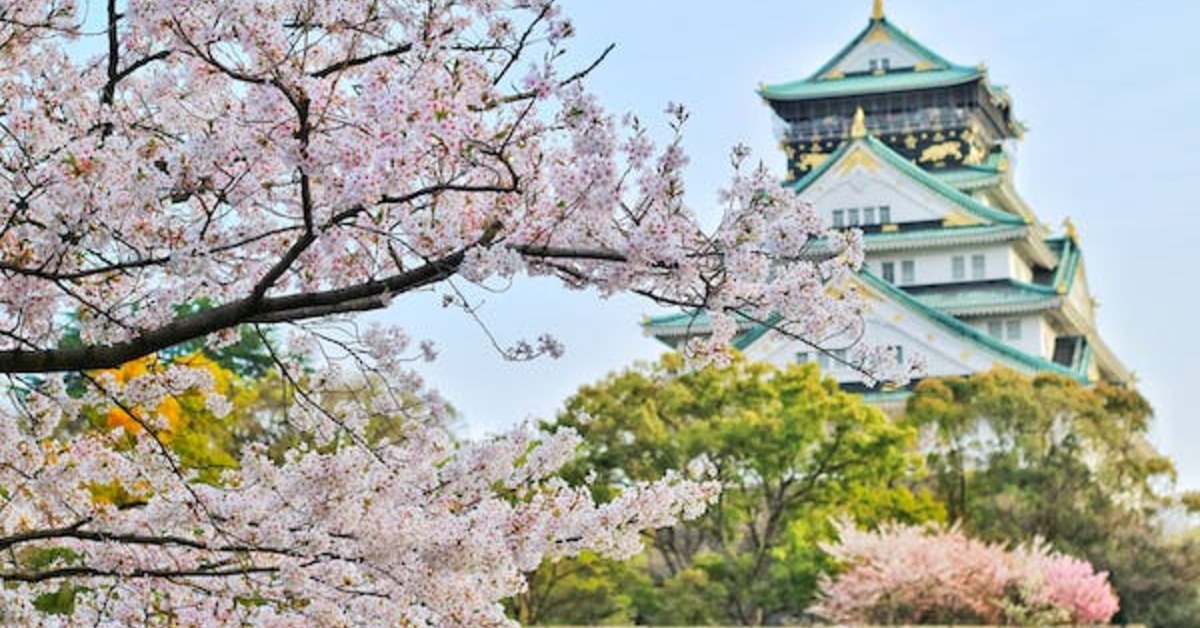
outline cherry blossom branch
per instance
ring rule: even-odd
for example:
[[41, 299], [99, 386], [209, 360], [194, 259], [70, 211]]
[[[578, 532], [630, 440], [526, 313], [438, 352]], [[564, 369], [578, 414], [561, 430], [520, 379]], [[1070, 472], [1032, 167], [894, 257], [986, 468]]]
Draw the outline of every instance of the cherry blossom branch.
[[[578, 451], [578, 435], [541, 433], [526, 425], [480, 443], [454, 438], [442, 403], [404, 364], [408, 342], [398, 330], [357, 332], [345, 343], [309, 321], [386, 306], [393, 298], [461, 277], [481, 285], [546, 273], [609, 293], [629, 289], [712, 307], [718, 323], [734, 304], [771, 305], [737, 281], [765, 282], [761, 240], [781, 231], [783, 245], [819, 230], [811, 215], [767, 176], [735, 178], [729, 205], [745, 215], [707, 235], [682, 200], [680, 145], [656, 148], [637, 125], [604, 112], [582, 81], [613, 49], [561, 80], [562, 43], [574, 30], [555, 1], [224, 0], [170, 4], [153, 0], [103, 0], [107, 27], [81, 34], [72, 0], [26, 0], [0, 9], [0, 55], [22, 62], [0, 75], [0, 363], [13, 386], [0, 432], [0, 602], [5, 624], [44, 624], [40, 597], [54, 580], [78, 580], [69, 616], [50, 618], [74, 625], [127, 625], [165, 619], [182, 624], [492, 625], [504, 621], [498, 602], [519, 592], [523, 574], [543, 561], [587, 550], [618, 558], [639, 551], [641, 533], [697, 514], [716, 487], [676, 473], [652, 483], [631, 483], [609, 504], [553, 476]], [[283, 367], [285, 418], [299, 441], [282, 452], [249, 443], [213, 483], [195, 481], [200, 470], [183, 464], [188, 438], [240, 400], [208, 367], [182, 363], [151, 368], [141, 358], [194, 339], [216, 351], [240, 325], [290, 324], [287, 350], [268, 342], [267, 351]], [[98, 63], [79, 60], [68, 37], [83, 34], [108, 50]], [[383, 418], [397, 421], [385, 442], [359, 437]], [[322, 372], [300, 374], [292, 356], [320, 361]], [[193, 414], [164, 430], [175, 407]], [[790, 303], [797, 319], [821, 310]], [[531, 73], [511, 81], [526, 61]]]
[[34, 583], [67, 578], [96, 577], [126, 579], [165, 578], [225, 578], [235, 576], [258, 574], [274, 574], [280, 571], [280, 567], [268, 566], [250, 566], [228, 567], [232, 562], [221, 562], [208, 567], [195, 569], [163, 568], [154, 569], [136, 568], [126, 570], [120, 569], [103, 569], [85, 566], [70, 566], [35, 572], [0, 572], [0, 582], [15, 582]]
[[161, 327], [141, 333], [130, 339], [118, 343], [34, 351], [17, 349], [0, 351], [0, 373], [23, 373], [81, 371], [112, 368], [129, 361], [187, 341], [246, 323], [271, 323], [299, 320], [338, 313], [375, 309], [385, 306], [394, 295], [405, 293], [443, 280], [454, 274], [464, 259], [465, 251], [459, 251], [413, 270], [381, 280], [368, 282], [347, 288], [258, 299], [248, 297], [179, 318]]
[[[19, 534], [0, 537], [0, 550], [5, 550], [29, 543], [57, 540], [70, 540], [101, 543], [177, 547], [223, 554], [237, 554], [246, 555], [257, 554], [293, 557], [307, 556], [293, 548], [274, 547], [266, 545], [239, 544], [214, 545], [193, 539], [175, 535], [144, 535], [94, 530], [85, 530], [81, 528], [95, 522], [91, 517], [66, 527], [41, 529]], [[339, 556], [338, 560], [347, 560]]]
[[413, 48], [412, 43], [405, 43], [385, 50], [363, 56], [346, 59], [310, 73], [313, 78], [324, 78], [349, 69], [368, 64], [376, 60], [399, 56], [410, 52]]

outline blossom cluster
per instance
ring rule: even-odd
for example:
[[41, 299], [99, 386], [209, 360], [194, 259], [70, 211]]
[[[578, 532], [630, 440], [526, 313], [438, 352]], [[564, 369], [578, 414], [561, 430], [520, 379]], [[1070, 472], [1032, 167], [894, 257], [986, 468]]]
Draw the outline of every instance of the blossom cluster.
[[[572, 486], [552, 475], [574, 455], [580, 439], [569, 431], [546, 435], [524, 426], [483, 442], [457, 443], [443, 428], [406, 429], [404, 442], [371, 447], [346, 445], [294, 448], [281, 463], [254, 447], [216, 484], [196, 482], [197, 472], [181, 473], [149, 431], [122, 438], [121, 429], [60, 440], [34, 440], [6, 420], [0, 454], [7, 463], [0, 475], [5, 494], [0, 514], [0, 544], [9, 549], [0, 560], [0, 623], [88, 625], [365, 625], [418, 624], [489, 625], [507, 622], [499, 601], [523, 590], [525, 574], [546, 559], [572, 555], [585, 548], [620, 558], [641, 551], [640, 531], [697, 515], [716, 491], [712, 484], [672, 474], [658, 482], [632, 485], [611, 503], [595, 504], [586, 486]], [[36, 601], [61, 589], [68, 578], [73, 594], [70, 612], [62, 616], [41, 613]]]
[[[553, 275], [572, 287], [592, 287], [604, 295], [631, 290], [664, 304], [707, 309], [714, 317], [709, 348], [729, 340], [737, 314], [761, 320], [781, 313], [793, 332], [813, 339], [846, 327], [860, 312], [855, 295], [828, 289], [845, 279], [861, 260], [861, 241], [838, 241], [836, 258], [819, 263], [800, 254], [810, 242], [829, 235], [822, 221], [764, 169], [743, 168], [745, 151], [735, 151], [736, 172], [721, 199], [724, 215], [716, 230], [706, 230], [684, 200], [682, 171], [687, 161], [677, 138], [687, 112], [674, 105], [668, 111], [676, 137], [658, 149], [636, 118], [609, 115], [584, 87], [583, 75], [557, 67], [573, 27], [550, 0], [338, 0], [221, 0], [195, 3], [130, 0], [126, 11], [109, 16], [115, 38], [99, 58], [79, 59], [67, 42], [83, 32], [73, 5], [57, 0], [20, 1], [22, 19], [0, 22], [0, 56], [14, 61], [0, 88], [0, 163], [4, 226], [0, 231], [0, 328], [0, 350], [28, 360], [21, 370], [37, 370], [41, 353], [53, 352], [69, 325], [86, 348], [145, 343], [152, 349], [247, 322], [281, 322], [384, 307], [398, 296], [456, 275], [473, 282], [506, 281], [516, 274]], [[178, 330], [179, 304], [198, 302], [225, 310]]]
[[1010, 549], [967, 537], [957, 526], [942, 530], [892, 524], [873, 532], [857, 530], [851, 522], [839, 522], [839, 542], [823, 547], [845, 570], [835, 578], [826, 577], [821, 584], [821, 601], [812, 611], [835, 622], [906, 624], [974, 622], [999, 625], [1095, 624], [1108, 622], [1120, 607], [1106, 573], [1098, 572], [1086, 561], [1052, 551], [1045, 543], [1037, 541]]
[[[711, 485], [674, 476], [628, 489], [606, 505], [551, 476], [577, 442], [567, 433], [546, 436], [523, 428], [486, 442], [458, 443], [450, 436], [434, 398], [405, 366], [409, 337], [396, 329], [341, 336], [318, 328], [320, 322], [386, 306], [410, 291], [443, 289], [447, 304], [469, 309], [447, 280], [505, 284], [516, 275], [545, 275], [605, 295], [630, 291], [662, 304], [711, 311], [712, 331], [697, 350], [710, 351], [730, 340], [740, 320], [780, 317], [780, 330], [823, 338], [857, 321], [860, 306], [853, 292], [835, 289], [861, 261], [861, 240], [836, 241], [836, 257], [817, 262], [803, 254], [809, 242], [829, 236], [820, 220], [763, 169], [743, 169], [740, 149], [717, 229], [704, 229], [683, 195], [682, 107], [669, 108], [673, 139], [657, 147], [636, 118], [609, 115], [585, 87], [587, 68], [560, 67], [574, 26], [551, 0], [129, 0], [122, 3], [22, 0], [0, 4], [0, 367], [13, 391], [0, 417], [0, 623], [219, 625], [265, 623], [346, 625], [503, 622], [497, 602], [522, 588], [522, 573], [547, 559], [588, 548], [619, 556], [637, 550], [637, 532], [695, 513], [711, 495]], [[190, 341], [226, 348], [248, 327], [263, 338], [290, 396], [283, 420], [304, 436], [282, 461], [252, 447], [218, 482], [184, 467], [164, 441], [179, 424], [179, 398], [200, 399], [216, 421], [230, 408], [212, 371], [180, 363], [145, 370], [127, 365]], [[94, 407], [108, 408], [110, 432], [63, 432]], [[506, 350], [517, 359], [562, 353], [557, 340], [546, 336]], [[382, 416], [401, 421], [404, 429], [388, 444], [369, 443], [367, 428]], [[48, 596], [69, 599], [63, 615], [37, 615]], [[264, 326], [291, 325], [282, 343], [269, 340]], [[107, 17], [102, 29], [83, 27], [85, 15]], [[345, 392], [368, 377], [362, 396]], [[75, 46], [79, 37], [95, 37], [97, 46]]]

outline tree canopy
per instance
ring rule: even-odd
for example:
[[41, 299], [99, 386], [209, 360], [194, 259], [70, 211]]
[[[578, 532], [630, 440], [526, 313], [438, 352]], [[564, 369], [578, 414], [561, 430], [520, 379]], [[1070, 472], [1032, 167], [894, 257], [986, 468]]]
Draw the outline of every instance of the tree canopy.
[[903, 422], [922, 429], [932, 486], [954, 520], [961, 521], [967, 531], [993, 541], [1022, 542], [1036, 536], [1048, 541], [1055, 549], [1086, 559], [1109, 574], [1122, 603], [1116, 619], [1159, 626], [1187, 626], [1200, 611], [1200, 547], [1193, 541], [1173, 541], [1162, 527], [1161, 516], [1176, 503], [1169, 490], [1175, 472], [1171, 461], [1157, 452], [1147, 439], [1152, 415], [1150, 405], [1133, 389], [1099, 383], [1088, 387], [1068, 378], [1047, 374], [1030, 377], [1001, 369], [968, 377], [922, 380], [909, 401]]
[[[614, 588], [634, 600], [626, 613], [654, 624], [750, 624], [787, 617], [798, 618], [812, 599], [819, 575], [830, 566], [816, 544], [833, 538], [833, 519], [849, 515], [868, 525], [893, 520], [913, 522], [939, 518], [942, 510], [928, 495], [909, 491], [906, 482], [919, 473], [919, 459], [913, 452], [915, 431], [892, 424], [880, 410], [841, 390], [833, 380], [822, 378], [814, 365], [794, 365], [784, 368], [737, 359], [727, 366], [694, 369], [673, 353], [654, 365], [627, 370], [581, 390], [568, 401], [552, 427], [576, 429], [584, 440], [582, 457], [564, 470], [567, 478], [581, 482], [587, 477], [600, 501], [620, 494], [623, 488], [690, 464], [706, 466], [724, 489], [704, 516], [687, 524], [660, 530], [650, 538], [645, 568], [613, 573]], [[579, 596], [579, 582], [561, 582], [560, 596]], [[603, 617], [573, 618], [588, 624]]]

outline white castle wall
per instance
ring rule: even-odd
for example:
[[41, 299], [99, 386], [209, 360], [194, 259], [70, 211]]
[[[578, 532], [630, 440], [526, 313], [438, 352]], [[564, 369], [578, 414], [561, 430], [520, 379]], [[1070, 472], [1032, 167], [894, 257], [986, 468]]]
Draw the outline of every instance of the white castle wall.
[[[978, 330], [1029, 354], [1048, 359], [1052, 359], [1056, 334], [1049, 322], [1039, 315], [1024, 315], [1022, 316], [1006, 316], [971, 319], [969, 323]], [[1010, 333], [1010, 327], [1013, 323], [1019, 328], [1018, 336], [1014, 338]], [[997, 330], [992, 325], [998, 323], [1000, 327], [1000, 335], [996, 336], [993, 332]]]
[[[881, 275], [883, 264], [891, 262], [894, 266], [897, 285], [925, 285], [968, 282], [1003, 279], [1015, 279], [1028, 282], [1033, 276], [1027, 264], [1006, 244], [984, 245], [939, 249], [886, 252], [868, 255], [866, 261], [869, 269], [877, 275]], [[906, 261], [914, 262], [914, 281], [906, 282], [902, 276], [902, 264]], [[964, 277], [956, 280], [953, 275], [953, 259], [957, 256], [963, 257]], [[982, 277], [974, 275], [972, 256], [982, 255], [984, 259], [984, 273]]]
[[[870, 347], [900, 347], [905, 359], [919, 355], [926, 365], [925, 376], [932, 377], [962, 375], [990, 369], [1003, 363], [1012, 368], [1023, 368], [1004, 357], [908, 311], [903, 307], [890, 301], [870, 299], [871, 308], [865, 316], [865, 332], [858, 342]], [[823, 371], [844, 383], [862, 383], [865, 379], [862, 374], [851, 368], [818, 357], [818, 352], [809, 346], [773, 333], [769, 333], [747, 348], [746, 353], [750, 359], [767, 361], [781, 366], [794, 363], [803, 358], [807, 361], [822, 362]], [[1022, 319], [1023, 330], [1028, 327], [1030, 341], [1036, 345], [1042, 337], [1038, 327], [1042, 323], [1037, 318]], [[831, 350], [846, 349], [847, 356], [852, 354], [851, 338], [829, 340], [823, 345]]]
[[866, 207], [888, 206], [892, 223], [924, 222], [941, 220], [951, 213], [962, 214], [963, 210], [957, 208], [947, 199], [912, 181], [887, 164], [877, 163], [870, 167], [856, 166], [845, 172], [840, 172], [842, 164], [835, 164], [831, 170], [800, 193], [801, 199], [810, 203], [814, 208], [829, 224], [833, 224], [833, 210], [860, 209]]

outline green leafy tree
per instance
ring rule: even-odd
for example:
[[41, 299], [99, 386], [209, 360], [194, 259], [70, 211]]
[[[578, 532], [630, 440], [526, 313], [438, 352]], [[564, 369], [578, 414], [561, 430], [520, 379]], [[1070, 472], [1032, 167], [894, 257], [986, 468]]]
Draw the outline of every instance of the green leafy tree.
[[[614, 561], [590, 552], [584, 552], [576, 557], [547, 564], [529, 576], [527, 590], [509, 601], [509, 613], [523, 625], [548, 622], [570, 625], [626, 625], [636, 622], [638, 617], [638, 603], [643, 601], [651, 585], [644, 569], [644, 557], [625, 562]], [[563, 595], [563, 591], [569, 591], [571, 595]]]
[[[737, 358], [728, 366], [689, 370], [677, 356], [668, 355], [655, 365], [631, 369], [584, 388], [567, 402], [555, 425], [579, 430], [586, 442], [580, 461], [566, 473], [575, 482], [592, 476], [598, 499], [610, 499], [631, 483], [660, 476], [667, 470], [684, 468], [702, 456], [725, 489], [702, 519], [654, 533], [648, 540], [646, 566], [655, 586], [650, 596], [642, 596], [636, 619], [648, 623], [757, 623], [800, 614], [812, 599], [818, 575], [829, 567], [816, 544], [832, 538], [831, 518], [848, 515], [868, 524], [885, 520], [920, 521], [941, 516], [941, 509], [928, 494], [912, 494], [905, 482], [921, 465], [912, 452], [914, 431], [891, 423], [882, 412], [839, 390], [834, 381], [821, 378], [814, 365], [795, 365], [782, 369]], [[561, 596], [577, 594], [565, 587]]]
[[[180, 466], [188, 470], [200, 470], [203, 481], [214, 482], [224, 470], [236, 467], [244, 446], [251, 444], [265, 445], [273, 458], [281, 462], [285, 450], [311, 438], [289, 421], [288, 409], [294, 405], [296, 393], [309, 387], [309, 369], [285, 375], [277, 361], [291, 356], [277, 356], [268, 346], [262, 330], [244, 325], [234, 330], [237, 339], [215, 348], [198, 341], [188, 342], [114, 368], [74, 376], [74, 390], [81, 395], [85, 379], [111, 375], [120, 383], [134, 376], [152, 371], [164, 371], [173, 365], [185, 365], [210, 371], [218, 390], [230, 402], [229, 413], [217, 417], [208, 409], [202, 396], [191, 392], [166, 399], [160, 407], [152, 409], [121, 408], [113, 403], [87, 408], [70, 422], [60, 426], [59, 433], [70, 434], [89, 429], [108, 430], [121, 425], [128, 432], [141, 432], [147, 419], [157, 414], [166, 417], [168, 425], [160, 433], [163, 443], [180, 456]], [[397, 442], [412, 425], [405, 417], [422, 417], [428, 413], [428, 404], [435, 400], [451, 422], [456, 417], [453, 409], [439, 400], [396, 392], [398, 406], [372, 416], [363, 434], [372, 446], [385, 441]], [[368, 373], [322, 395], [331, 408], [326, 411], [336, 420], [338, 402], [354, 402], [383, 389], [379, 376]], [[194, 304], [177, 309], [183, 314], [204, 309]]]
[[1000, 370], [965, 377], [924, 380], [916, 387], [902, 422], [922, 430], [932, 487], [947, 506], [950, 518], [961, 521], [969, 531], [985, 539], [1018, 542], [1040, 535], [1059, 550], [1088, 559], [1100, 569], [1109, 571], [1123, 608], [1116, 619], [1160, 626], [1190, 626], [1183, 618], [1200, 616], [1195, 583], [1200, 575], [1200, 551], [1190, 543], [1169, 541], [1160, 528], [1158, 517], [1172, 502], [1163, 491], [1175, 477], [1172, 462], [1149, 445], [1148, 434], [1152, 413], [1149, 404], [1133, 389], [1100, 384], [1089, 387], [1063, 376], [1045, 374], [1030, 378], [1010, 371]]

